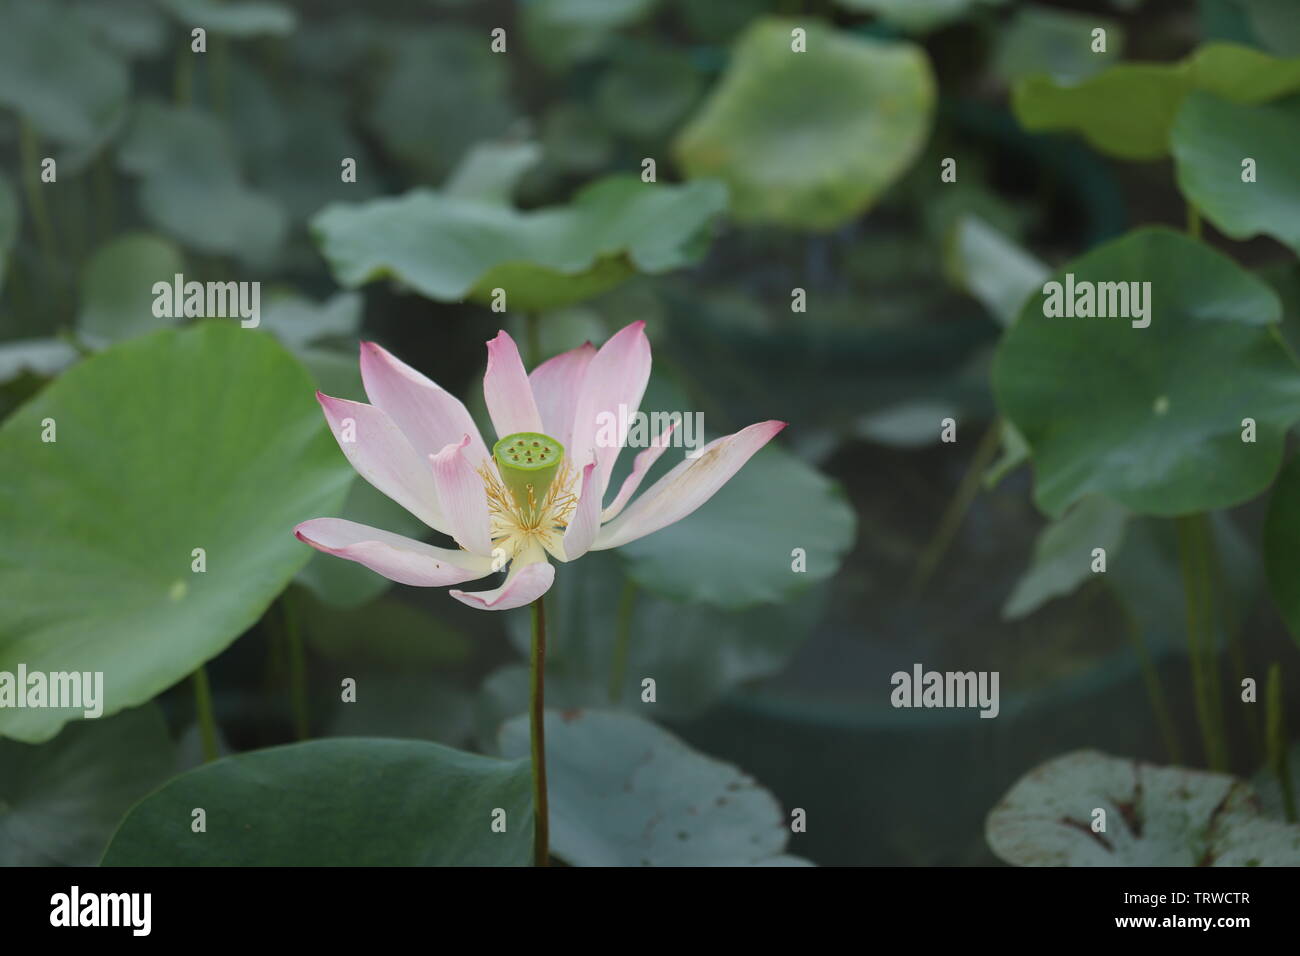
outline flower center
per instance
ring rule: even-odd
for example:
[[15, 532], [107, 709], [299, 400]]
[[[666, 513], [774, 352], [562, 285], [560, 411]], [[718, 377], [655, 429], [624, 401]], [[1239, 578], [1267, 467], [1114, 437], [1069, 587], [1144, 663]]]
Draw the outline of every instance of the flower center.
[[538, 544], [553, 551], [577, 503], [572, 491], [573, 469], [565, 459], [564, 448], [558, 441], [542, 433], [522, 432], [503, 437], [493, 447], [494, 470], [487, 463], [480, 471], [487, 495], [493, 543], [505, 549], [512, 559], [529, 544]]
[[564, 449], [559, 442], [541, 433], [525, 432], [509, 435], [499, 440], [493, 448], [493, 456], [502, 479], [511, 492], [517, 505], [521, 508], [532, 510], [544, 500], [564, 458]]

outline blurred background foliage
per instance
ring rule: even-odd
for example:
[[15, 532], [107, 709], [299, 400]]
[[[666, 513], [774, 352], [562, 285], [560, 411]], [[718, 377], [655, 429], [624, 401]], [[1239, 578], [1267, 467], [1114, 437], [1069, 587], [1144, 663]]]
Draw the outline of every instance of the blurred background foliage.
[[[792, 426], [689, 522], [559, 572], [551, 596], [550, 704], [648, 715], [703, 752], [741, 767], [810, 821], [788, 850], [817, 863], [988, 863], [983, 817], [1015, 777], [1049, 757], [1082, 745], [1166, 763], [1177, 760], [1147, 698], [1152, 676], [1163, 679], [1176, 732], [1194, 738], [1177, 561], [1170, 528], [1093, 498], [1050, 525], [1036, 507], [1022, 437], [995, 415], [992, 355], [1027, 294], [1055, 267], [1144, 222], [1182, 227], [1185, 206], [1163, 130], [1110, 125], [1129, 93], [1119, 61], [1159, 61], [1131, 82], [1199, 96], [1183, 60], [1208, 41], [1226, 41], [1281, 59], [1300, 55], [1299, 21], [1281, 0], [475, 0], [301, 0], [0, 0], [0, 378], [7, 562], [10, 635], [0, 634], [0, 668], [24, 657], [9, 639], [57, 617], [63, 642], [93, 639], [127, 712], [95, 724], [2, 726], [0, 862], [97, 861], [126, 806], [200, 757], [189, 671], [207, 660], [224, 752], [248, 751], [307, 737], [400, 737], [513, 756], [526, 699], [528, 613], [485, 614], [302, 548], [288, 533], [295, 519], [333, 513], [416, 537], [428, 530], [350, 473], [319, 427], [311, 389], [360, 400], [357, 340], [373, 338], [465, 400], [482, 424], [483, 344], [504, 321], [531, 362], [644, 319], [656, 353], [646, 410], [703, 410], [710, 437], [771, 417]], [[1234, 673], [1257, 674], [1295, 650], [1263, 592], [1260, 503], [1216, 513], [1212, 527], [1234, 603], [1215, 639], [1232, 648]], [[233, 320], [159, 338], [150, 288], [172, 277], [263, 283], [261, 331], [234, 335]], [[1001, 717], [889, 707], [889, 675], [920, 661], [929, 669], [1001, 671]], [[576, 766], [592, 767], [660, 732], [619, 718], [564, 730]], [[1295, 340], [1295, 256], [1267, 234], [1231, 248], [1282, 292], [1287, 333]], [[62, 443], [105, 435], [58, 468], [18, 440], [55, 413]], [[207, 542], [211, 565], [201, 605], [183, 595], [189, 555], [160, 555], [157, 543]], [[1093, 577], [1067, 559], [1085, 538], [1124, 555], [1125, 573]], [[1263, 758], [1259, 721], [1232, 719], [1236, 773], [1253, 773]], [[555, 844], [569, 862], [639, 862], [579, 836]], [[126, 498], [94, 521], [66, 503]], [[560, 775], [557, 802], [600, 817]], [[1279, 87], [1239, 98], [1255, 104], [1288, 89], [1287, 68], [1267, 67]], [[148, 854], [146, 820], [114, 852]], [[807, 61], [787, 56], [794, 26], [807, 28]], [[357, 678], [363, 704], [339, 703], [340, 678]], [[509, 791], [519, 782], [503, 770], [466, 764]], [[639, 702], [641, 677], [657, 679], [658, 704]], [[487, 307], [496, 286], [510, 293], [505, 317]], [[207, 28], [206, 53], [191, 54], [189, 29]], [[943, 418], [957, 421], [957, 445], [939, 443]], [[57, 160], [57, 185], [40, 181], [42, 158]], [[185, 777], [159, 796], [186, 806]], [[808, 551], [807, 573], [790, 572], [792, 548]], [[1294, 219], [1266, 233], [1294, 245]], [[643, 190], [644, 160], [655, 160], [657, 186]], [[1108, 30], [1105, 53], [1089, 50], [1095, 27]], [[943, 159], [956, 159], [957, 181], [940, 181]], [[669, 846], [654, 862], [695, 862]], [[493, 29], [506, 29], [506, 53], [491, 51]]]

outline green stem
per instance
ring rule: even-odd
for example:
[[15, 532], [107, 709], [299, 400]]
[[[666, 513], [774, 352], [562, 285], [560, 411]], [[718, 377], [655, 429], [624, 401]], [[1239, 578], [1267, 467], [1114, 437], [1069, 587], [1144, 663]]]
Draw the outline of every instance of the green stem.
[[1186, 231], [1189, 236], [1196, 239], [1200, 239], [1202, 235], [1202, 225], [1199, 211], [1193, 203], [1188, 202], [1186, 208]]
[[1167, 756], [1171, 764], [1180, 766], [1183, 762], [1181, 743], [1172, 717], [1158, 672], [1150, 655], [1141, 626], [1133, 614], [1125, 607], [1123, 611], [1137, 654], [1148, 696], [1163, 738]]
[[41, 161], [38, 135], [27, 119], [23, 118], [20, 122], [20, 149], [23, 172], [22, 178], [27, 199], [50, 279], [57, 268], [58, 246], [52, 219], [41, 186], [39, 170]]
[[624, 585], [617, 610], [615, 646], [610, 676], [609, 691], [610, 704], [619, 704], [625, 679], [630, 646], [632, 617], [637, 591], [637, 585], [629, 578]]
[[1279, 780], [1286, 820], [1294, 824], [1297, 820], [1295, 796], [1289, 771], [1282, 690], [1281, 668], [1279, 663], [1275, 662], [1269, 668], [1266, 691], [1267, 722], [1266, 741], [1267, 763]]
[[959, 487], [948, 505], [934, 534], [923, 551], [911, 581], [910, 590], [914, 598], [921, 593], [946, 553], [962, 524], [971, 505], [981, 490], [983, 476], [998, 451], [1001, 435], [1001, 420], [995, 419], [981, 438]]
[[1213, 623], [1211, 589], [1207, 552], [1208, 544], [1208, 523], [1204, 514], [1195, 514], [1176, 518], [1180, 563], [1184, 584], [1189, 652], [1197, 714], [1203, 740], [1207, 764], [1211, 770], [1225, 773], [1229, 765], [1217, 676], [1216, 632]]
[[201, 664], [193, 673], [196, 715], [200, 733], [204, 762], [210, 762], [218, 758], [217, 731], [211, 690], [205, 667]]
[[1210, 712], [1217, 735], [1220, 750], [1221, 768], [1225, 772], [1229, 769], [1230, 757], [1228, 747], [1227, 725], [1223, 704], [1223, 693], [1219, 649], [1221, 636], [1227, 632], [1228, 622], [1220, 606], [1218, 582], [1222, 576], [1218, 573], [1213, 527], [1209, 515], [1202, 515], [1199, 523], [1198, 543], [1203, 615], [1203, 634], [1205, 638], [1202, 645], [1205, 656], [1205, 672], [1209, 689]]
[[295, 736], [297, 740], [305, 740], [310, 738], [310, 722], [307, 691], [307, 671], [305, 650], [297, 615], [290, 595], [286, 594], [281, 600], [285, 641], [288, 659], [290, 695]]
[[[1222, 581], [1219, 606], [1223, 630], [1227, 638], [1227, 643], [1234, 681], [1235, 693], [1239, 693], [1247, 674], [1247, 664], [1242, 632], [1243, 616], [1236, 606], [1232, 589], [1225, 575], [1214, 540], [1211, 526], [1207, 540], [1208, 545], [1209, 568], [1212, 581]], [[1257, 763], [1265, 751], [1265, 732], [1255, 707], [1246, 707], [1244, 711], [1244, 719], [1251, 756], [1252, 765]]]
[[544, 678], [546, 627], [544, 601], [541, 596], [532, 603], [532, 637], [530, 661], [530, 727], [533, 780], [534, 828], [534, 865], [547, 866], [549, 862], [549, 818], [547, 800], [544, 713]]

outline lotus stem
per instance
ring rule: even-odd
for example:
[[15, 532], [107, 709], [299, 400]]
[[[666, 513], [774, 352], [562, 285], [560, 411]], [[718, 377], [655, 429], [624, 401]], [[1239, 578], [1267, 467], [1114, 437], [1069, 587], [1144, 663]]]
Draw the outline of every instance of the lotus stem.
[[41, 161], [39, 137], [31, 123], [24, 117], [19, 122], [22, 180], [31, 214], [48, 272], [47, 278], [53, 278], [58, 265], [58, 246], [52, 218], [41, 187], [39, 170]]
[[1189, 652], [1197, 714], [1209, 768], [1217, 772], [1227, 772], [1228, 758], [1217, 672], [1216, 630], [1214, 626], [1212, 595], [1213, 583], [1210, 572], [1208, 520], [1203, 513], [1176, 518], [1180, 563], [1184, 584]]
[[1130, 635], [1136, 650], [1146, 690], [1160, 729], [1169, 763], [1180, 766], [1183, 762], [1182, 749], [1175, 722], [1172, 717], [1159, 675], [1146, 643], [1142, 627], [1130, 610], [1124, 606], [1123, 611]]
[[1289, 772], [1280, 663], [1274, 662], [1269, 669], [1266, 689], [1267, 725], [1266, 744], [1268, 765], [1277, 777], [1279, 782], [1285, 817], [1288, 823], [1297, 823], [1297, 812], [1294, 792]]
[[544, 599], [540, 596], [532, 603], [532, 636], [530, 662], [530, 726], [534, 816], [534, 866], [545, 866], [549, 865], [549, 819], [547, 797], [544, 714], [544, 681], [546, 626]]
[[200, 665], [193, 673], [196, 715], [200, 733], [204, 763], [211, 762], [218, 758], [217, 731], [211, 689], [204, 665]]
[[1001, 438], [1001, 419], [995, 419], [981, 438], [959, 487], [947, 507], [934, 534], [923, 551], [911, 581], [910, 591], [913, 598], [919, 596], [943, 558], [960, 528], [971, 505], [981, 490], [983, 476], [996, 454]]

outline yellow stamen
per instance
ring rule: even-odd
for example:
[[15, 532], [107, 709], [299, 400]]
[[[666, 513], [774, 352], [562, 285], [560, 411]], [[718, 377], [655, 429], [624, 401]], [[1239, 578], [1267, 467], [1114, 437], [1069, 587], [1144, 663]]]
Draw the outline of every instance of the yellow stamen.
[[577, 497], [573, 489], [575, 473], [569, 461], [563, 462], [541, 501], [537, 500], [530, 484], [526, 501], [520, 503], [498, 475], [490, 459], [477, 468], [484, 485], [489, 510], [490, 533], [494, 546], [504, 548], [510, 559], [514, 558], [531, 542], [550, 549], [557, 545], [577, 505]]

